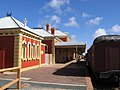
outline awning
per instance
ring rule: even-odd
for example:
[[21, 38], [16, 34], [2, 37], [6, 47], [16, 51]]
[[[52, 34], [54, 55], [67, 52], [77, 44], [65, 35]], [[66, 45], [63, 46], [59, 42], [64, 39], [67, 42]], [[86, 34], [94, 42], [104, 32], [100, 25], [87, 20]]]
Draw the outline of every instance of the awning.
[[85, 45], [87, 44], [83, 42], [71, 41], [69, 42], [59, 42], [54, 45], [56, 46], [60, 46], [73, 45]]
[[72, 41], [70, 42], [59, 42], [55, 44], [55, 47], [72, 47], [70, 46], [74, 47], [79, 46], [77, 47], [86, 46], [86, 43], [82, 42]]
[[82, 42], [73, 41], [69, 42], [60, 42], [55, 44], [55, 48], [63, 48], [70, 49], [68, 48], [73, 49], [80, 49], [81, 50], [82, 48], [82, 52], [84, 52], [86, 48], [86, 43]]

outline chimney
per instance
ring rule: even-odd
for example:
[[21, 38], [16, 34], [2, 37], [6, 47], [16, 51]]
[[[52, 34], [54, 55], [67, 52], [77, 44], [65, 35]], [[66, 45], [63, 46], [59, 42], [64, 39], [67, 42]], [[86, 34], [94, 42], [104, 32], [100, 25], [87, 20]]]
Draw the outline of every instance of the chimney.
[[25, 17], [24, 21], [24, 25], [25, 27], [27, 23], [27, 19]]
[[51, 28], [51, 34], [53, 34], [54, 36], [55, 32], [55, 28]]
[[50, 29], [50, 24], [46, 24], [46, 31], [48, 32]]

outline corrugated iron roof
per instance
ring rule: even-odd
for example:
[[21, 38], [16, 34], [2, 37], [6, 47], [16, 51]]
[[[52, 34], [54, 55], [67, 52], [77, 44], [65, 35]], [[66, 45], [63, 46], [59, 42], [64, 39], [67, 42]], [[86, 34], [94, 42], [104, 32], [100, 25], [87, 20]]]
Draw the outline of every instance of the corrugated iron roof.
[[13, 21], [12, 17], [3, 17], [5, 18], [1, 18], [0, 21], [0, 29], [11, 28], [18, 28], [19, 26]]
[[[60, 36], [69, 36], [67, 34], [59, 30], [55, 30], [55, 34], [54, 35], [59, 37]], [[51, 33], [51, 30], [49, 30], [49, 33]]]
[[11, 16], [7, 17], [5, 17], [0, 19], [0, 29], [13, 28], [22, 28], [28, 30], [30, 30], [31, 31], [29, 27], [24, 25], [23, 23]]
[[86, 45], [86, 43], [82, 42], [74, 41], [70, 41], [72, 42], [59, 42], [54, 45], [57, 46], [75, 46], [78, 45], [76, 46], [82, 45]]
[[32, 31], [43, 37], [53, 37], [55, 36], [50, 33], [42, 29], [32, 29]]
[[55, 34], [53, 35], [52, 36], [51, 31], [50, 29], [48, 33], [46, 30], [40, 29], [32, 29], [25, 25], [21, 22], [15, 18], [11, 16], [6, 16], [8, 17], [1, 18], [0, 21], [0, 29], [4, 29], [13, 28], [22, 28], [29, 31], [39, 35], [43, 37], [50, 37], [59, 36], [57, 37], [62, 36], [69, 36], [63, 32], [59, 30], [55, 30]]
[[35, 33], [32, 29], [25, 25], [23, 23], [11, 16], [6, 16], [8, 17], [1, 18], [0, 21], [0, 29], [10, 29], [17, 28], [21, 28], [28, 31], [29, 32], [30, 32], [37, 35], [41, 37], [39, 34]]
[[68, 35], [63, 32], [59, 30], [55, 30], [55, 36], [66, 36]]

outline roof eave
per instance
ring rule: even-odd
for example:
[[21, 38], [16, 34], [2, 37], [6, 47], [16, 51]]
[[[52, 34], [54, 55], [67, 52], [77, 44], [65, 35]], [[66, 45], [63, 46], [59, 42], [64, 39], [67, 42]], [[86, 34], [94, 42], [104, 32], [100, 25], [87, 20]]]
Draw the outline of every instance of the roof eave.
[[39, 37], [41, 37], [39, 38], [43, 40], [45, 38], [35, 33], [24, 28], [20, 27], [20, 29], [24, 30], [33, 34]]

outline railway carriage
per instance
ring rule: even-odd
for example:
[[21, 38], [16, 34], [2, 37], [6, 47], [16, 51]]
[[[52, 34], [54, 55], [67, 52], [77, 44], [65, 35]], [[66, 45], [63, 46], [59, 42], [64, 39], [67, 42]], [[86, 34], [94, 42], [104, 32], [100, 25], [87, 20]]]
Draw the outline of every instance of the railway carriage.
[[87, 63], [90, 70], [95, 76], [98, 79], [104, 78], [106, 79], [115, 80], [119, 81], [120, 71], [120, 35], [104, 35], [102, 36], [101, 36], [95, 39], [92, 46], [88, 49], [86, 59], [88, 63]]

